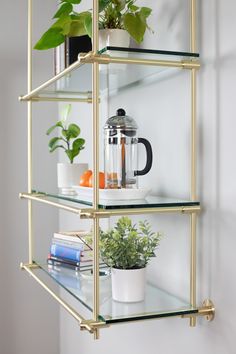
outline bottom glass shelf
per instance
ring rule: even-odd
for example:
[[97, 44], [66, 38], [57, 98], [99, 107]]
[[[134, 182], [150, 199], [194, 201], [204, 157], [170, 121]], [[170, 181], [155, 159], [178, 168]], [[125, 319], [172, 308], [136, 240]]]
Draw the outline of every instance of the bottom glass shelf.
[[[191, 305], [178, 297], [174, 296], [163, 290], [156, 287], [151, 284], [147, 283], [145, 293], [145, 300], [137, 303], [122, 303], [112, 300], [111, 291], [111, 277], [107, 268], [101, 268], [100, 285], [100, 319], [108, 324], [120, 322], [134, 321], [155, 318], [168, 317], [196, 313], [199, 311], [195, 308], [191, 307]], [[41, 269], [36, 269], [35, 272], [39, 272], [42, 270], [45, 272], [54, 280], [87, 308], [91, 311], [93, 310], [93, 278], [91, 274], [91, 270], [86, 269], [77, 271], [58, 266], [51, 266], [44, 262], [37, 262]]]

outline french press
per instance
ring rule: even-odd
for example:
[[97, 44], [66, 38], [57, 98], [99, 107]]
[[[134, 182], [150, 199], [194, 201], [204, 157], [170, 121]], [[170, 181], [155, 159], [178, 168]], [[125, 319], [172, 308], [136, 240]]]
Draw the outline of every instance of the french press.
[[[124, 109], [121, 108], [117, 110], [117, 115], [110, 117], [106, 122], [104, 129], [104, 150], [105, 154], [104, 158], [105, 182], [105, 188], [111, 189], [124, 188], [138, 188], [137, 181], [137, 176], [141, 176], [147, 174], [150, 170], [152, 166], [152, 148], [150, 142], [146, 139], [137, 137], [137, 131], [138, 127], [135, 121], [132, 117], [127, 116]], [[146, 162], [145, 166], [142, 170], [138, 170], [138, 146], [139, 142], [143, 144], [146, 150]]]

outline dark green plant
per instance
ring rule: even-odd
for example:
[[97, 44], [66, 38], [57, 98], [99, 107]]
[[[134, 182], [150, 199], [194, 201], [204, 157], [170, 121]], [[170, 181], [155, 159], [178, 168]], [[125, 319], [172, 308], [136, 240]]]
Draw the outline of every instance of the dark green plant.
[[[137, 43], [141, 43], [147, 28], [150, 29], [147, 23], [147, 20], [152, 11], [149, 7], [140, 7], [135, 4], [137, 0], [99, 0], [99, 29], [125, 29]], [[92, 34], [92, 14], [91, 9], [79, 13], [75, 11], [73, 6], [80, 4], [83, 0], [61, 0], [61, 4], [58, 10], [52, 18], [56, 20], [53, 24], [42, 36], [33, 48], [35, 49], [44, 50], [56, 47], [65, 41], [66, 37], [81, 36], [88, 34], [91, 38]]]
[[134, 224], [132, 226], [132, 221], [127, 217], [121, 217], [116, 224], [114, 228], [106, 232], [100, 230], [100, 249], [101, 257], [108, 266], [120, 269], [138, 269], [146, 266], [151, 257], [155, 257], [155, 250], [159, 244], [161, 236], [161, 234], [152, 232], [150, 224], [146, 221], [140, 221], [138, 227]]
[[54, 152], [56, 149], [61, 148], [64, 150], [71, 163], [73, 163], [74, 158], [79, 155], [80, 151], [84, 148], [85, 140], [82, 138], [77, 138], [80, 134], [80, 129], [78, 125], [72, 123], [67, 126], [66, 121], [68, 117], [69, 113], [71, 109], [71, 105], [67, 105], [63, 112], [63, 118], [54, 125], [47, 130], [46, 134], [49, 135], [58, 127], [61, 131], [60, 136], [56, 136], [50, 139], [48, 146], [50, 152]]

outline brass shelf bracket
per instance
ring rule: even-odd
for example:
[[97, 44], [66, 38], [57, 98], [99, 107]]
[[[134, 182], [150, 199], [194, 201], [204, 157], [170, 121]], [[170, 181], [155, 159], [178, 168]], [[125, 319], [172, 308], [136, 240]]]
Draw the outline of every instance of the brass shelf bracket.
[[206, 317], [204, 318], [208, 321], [213, 321], [215, 317], [215, 308], [214, 303], [209, 299], [205, 299], [207, 300], [204, 300], [201, 307], [199, 307], [197, 312], [192, 314], [184, 315], [180, 316], [183, 318], [189, 318], [201, 316]]

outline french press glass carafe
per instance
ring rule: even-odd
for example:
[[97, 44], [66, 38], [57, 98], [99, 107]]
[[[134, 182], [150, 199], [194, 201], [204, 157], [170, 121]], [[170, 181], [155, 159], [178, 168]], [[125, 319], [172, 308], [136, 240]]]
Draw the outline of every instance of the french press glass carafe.
[[[104, 158], [105, 182], [105, 188], [111, 189], [124, 188], [138, 188], [137, 181], [137, 176], [145, 175], [149, 172], [152, 166], [152, 150], [151, 145], [147, 139], [137, 137], [137, 125], [134, 119], [126, 115], [125, 109], [121, 108], [117, 110], [117, 115], [109, 118], [104, 127], [104, 148], [105, 154]], [[142, 143], [145, 147], [146, 151], [146, 164], [143, 170], [138, 170], [138, 143]]]

